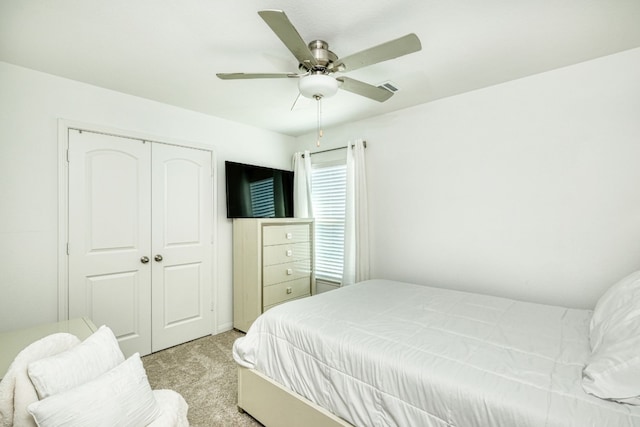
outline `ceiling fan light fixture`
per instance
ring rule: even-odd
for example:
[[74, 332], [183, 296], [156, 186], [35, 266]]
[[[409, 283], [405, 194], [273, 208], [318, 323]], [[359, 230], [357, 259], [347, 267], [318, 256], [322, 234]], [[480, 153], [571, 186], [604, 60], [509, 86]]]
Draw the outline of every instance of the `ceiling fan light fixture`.
[[311, 75], [304, 76], [299, 79], [299, 91], [305, 97], [314, 99], [318, 97], [323, 98], [330, 97], [336, 94], [338, 87], [338, 82], [335, 78], [328, 75], [320, 74], [309, 74]]

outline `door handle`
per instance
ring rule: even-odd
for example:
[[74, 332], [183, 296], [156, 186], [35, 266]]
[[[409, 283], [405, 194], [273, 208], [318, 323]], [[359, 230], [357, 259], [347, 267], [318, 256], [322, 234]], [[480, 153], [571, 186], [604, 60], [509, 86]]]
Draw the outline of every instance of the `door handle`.
[[147, 256], [143, 256], [142, 258], [141, 256], [140, 262], [144, 264], [148, 263], [149, 262], [149, 258]]
[[161, 254], [156, 254], [158, 255], [155, 255], [154, 259], [156, 262], [160, 262], [164, 259], [163, 258]]

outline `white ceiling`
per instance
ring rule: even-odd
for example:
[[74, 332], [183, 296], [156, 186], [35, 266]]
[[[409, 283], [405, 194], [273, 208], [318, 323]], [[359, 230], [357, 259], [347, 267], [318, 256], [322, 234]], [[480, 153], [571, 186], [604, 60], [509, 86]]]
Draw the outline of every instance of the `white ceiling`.
[[324, 39], [339, 58], [412, 32], [421, 39], [423, 51], [351, 72], [348, 76], [376, 85], [390, 80], [401, 89], [384, 104], [344, 91], [323, 101], [323, 123], [327, 126], [365, 118], [633, 48], [640, 47], [640, 0], [351, 0], [290, 1], [250, 0], [0, 0], [0, 60], [10, 63], [177, 106], [287, 134], [300, 135], [316, 128], [315, 102], [300, 103], [290, 111], [297, 94], [297, 80], [285, 79], [223, 81], [216, 78], [215, 72], [296, 72], [298, 63], [256, 12], [262, 9], [283, 9], [305, 41]]

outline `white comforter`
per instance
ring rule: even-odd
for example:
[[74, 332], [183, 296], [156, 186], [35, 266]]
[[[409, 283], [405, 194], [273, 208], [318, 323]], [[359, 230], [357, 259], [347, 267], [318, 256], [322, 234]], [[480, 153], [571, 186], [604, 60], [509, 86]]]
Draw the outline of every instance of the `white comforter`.
[[640, 426], [640, 407], [609, 402], [586, 394], [581, 387], [581, 371], [589, 355], [588, 328], [591, 311], [569, 309], [383, 280], [372, 280], [273, 308], [257, 319], [246, 335], [234, 343], [234, 358], [240, 365], [257, 370], [357, 426], [564, 427], [613, 427]]

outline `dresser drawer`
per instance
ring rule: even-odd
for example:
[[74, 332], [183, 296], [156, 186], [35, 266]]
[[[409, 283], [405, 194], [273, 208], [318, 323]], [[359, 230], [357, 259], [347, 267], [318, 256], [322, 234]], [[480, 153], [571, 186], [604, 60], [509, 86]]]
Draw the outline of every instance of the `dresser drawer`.
[[301, 243], [267, 246], [263, 248], [263, 265], [268, 266], [272, 265], [292, 262], [311, 258], [310, 242], [301, 242]]
[[304, 277], [309, 277], [311, 273], [310, 268], [311, 263], [310, 260], [303, 260], [294, 262], [263, 267], [263, 288], [281, 282], [290, 281]]
[[301, 242], [309, 242], [311, 237], [310, 234], [310, 228], [309, 224], [287, 224], [285, 225], [273, 225], [263, 226], [263, 246], [276, 245]]
[[310, 281], [309, 277], [299, 279], [278, 284], [266, 287], [263, 290], [263, 305], [265, 310], [276, 304], [284, 302], [288, 300], [310, 295]]

